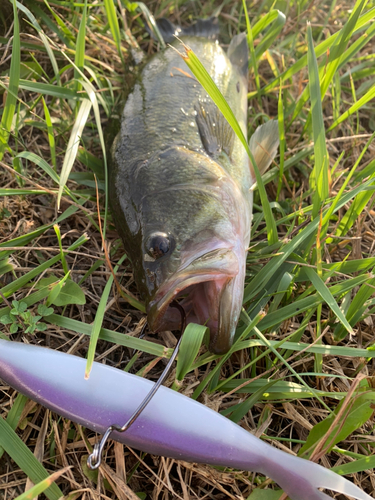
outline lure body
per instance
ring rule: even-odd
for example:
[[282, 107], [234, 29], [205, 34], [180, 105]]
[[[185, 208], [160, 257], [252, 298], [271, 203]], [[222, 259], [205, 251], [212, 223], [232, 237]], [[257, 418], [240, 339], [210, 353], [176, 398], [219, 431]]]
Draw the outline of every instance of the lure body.
[[[206, 463], [252, 471], [257, 471], [270, 477], [280, 485], [292, 500], [322, 500], [331, 498], [316, 488], [325, 488], [344, 493], [358, 500], [371, 500], [369, 496], [348, 480], [314, 463], [292, 456], [265, 443], [228, 419], [199, 403], [165, 387], [161, 387], [143, 412], [125, 433], [112, 433], [113, 439], [145, 452], [193, 462]], [[89, 380], [84, 380], [85, 360], [74, 356], [43, 348], [0, 339], [0, 378], [20, 392], [53, 411], [101, 434], [112, 424], [123, 425], [132, 414], [154, 384], [147, 380], [95, 362]]]

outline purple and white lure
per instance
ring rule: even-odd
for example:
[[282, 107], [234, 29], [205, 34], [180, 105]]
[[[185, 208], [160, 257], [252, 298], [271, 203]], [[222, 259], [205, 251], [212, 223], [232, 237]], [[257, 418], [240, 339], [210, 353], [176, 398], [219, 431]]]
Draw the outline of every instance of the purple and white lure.
[[[201, 404], [165, 387], [161, 387], [131, 427], [123, 434], [114, 432], [110, 437], [125, 444], [145, 452], [193, 462], [208, 463], [212, 465], [226, 466], [242, 470], [257, 471], [269, 477], [279, 484], [292, 500], [323, 500], [331, 498], [318, 489], [326, 489], [345, 494], [357, 500], [371, 500], [370, 496], [348, 480], [316, 464], [288, 454], [270, 446], [228, 419]], [[13, 342], [0, 339], [0, 378], [21, 393], [57, 413], [99, 433], [104, 433], [111, 424], [122, 425], [133, 413], [152, 387], [153, 382], [95, 362], [89, 380], [84, 380], [85, 359], [40, 347]]]

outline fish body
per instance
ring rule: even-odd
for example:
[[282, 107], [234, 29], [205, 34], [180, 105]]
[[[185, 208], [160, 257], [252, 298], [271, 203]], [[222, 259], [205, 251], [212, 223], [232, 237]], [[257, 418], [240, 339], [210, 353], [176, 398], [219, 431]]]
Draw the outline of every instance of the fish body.
[[[244, 147], [222, 115], [189, 70], [176, 50], [180, 42], [175, 41], [171, 47], [155, 55], [145, 67], [139, 80], [128, 97], [121, 120], [121, 129], [111, 149], [109, 192], [114, 222], [134, 267], [134, 275], [139, 290], [145, 301], [150, 328], [154, 331], [179, 328], [179, 312], [168, 307], [173, 298], [181, 297], [188, 321], [207, 325], [210, 329], [210, 350], [216, 353], [226, 352], [231, 347], [242, 304], [247, 250], [249, 244], [252, 212], [252, 187], [254, 179]], [[217, 42], [198, 36], [183, 37], [183, 41], [196, 53], [233, 110], [245, 136], [247, 132], [247, 82], [248, 52], [246, 38], [243, 34], [235, 37], [226, 53]]]
[[[193, 462], [232, 467], [242, 470], [257, 471], [270, 477], [280, 485], [292, 500], [325, 500], [331, 498], [317, 489], [324, 488], [340, 492], [359, 500], [371, 500], [369, 496], [348, 480], [318, 465], [278, 450], [267, 444], [228, 419], [201, 404], [165, 387], [161, 387], [131, 427], [124, 433], [114, 432], [111, 436], [116, 440], [145, 452]], [[84, 380], [85, 360], [74, 356], [36, 346], [7, 341], [0, 339], [0, 378], [26, 396], [67, 418], [97, 432], [102, 433], [113, 424], [122, 426], [134, 412], [154, 384], [150, 381], [95, 362], [89, 380]]]

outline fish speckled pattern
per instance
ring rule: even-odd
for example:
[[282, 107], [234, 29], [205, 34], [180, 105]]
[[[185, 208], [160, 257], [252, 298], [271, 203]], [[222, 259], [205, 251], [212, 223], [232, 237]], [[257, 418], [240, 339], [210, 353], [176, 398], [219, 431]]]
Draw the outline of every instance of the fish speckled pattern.
[[[134, 275], [139, 290], [146, 303], [150, 328], [154, 331], [179, 328], [178, 312], [167, 307], [174, 297], [180, 297], [189, 321], [208, 325], [211, 333], [210, 349], [219, 354], [230, 349], [242, 305], [247, 249], [249, 245], [252, 207], [252, 193], [250, 189], [254, 181], [245, 150], [222, 115], [193, 76], [176, 50], [170, 47], [163, 52], [156, 54], [145, 67], [126, 102], [121, 122], [121, 129], [113, 144], [110, 165], [110, 200], [114, 222], [134, 267]], [[194, 50], [235, 113], [245, 135], [247, 115], [247, 45], [245, 35], [238, 35], [233, 39], [227, 54], [217, 42], [199, 37], [183, 37], [184, 42]]]

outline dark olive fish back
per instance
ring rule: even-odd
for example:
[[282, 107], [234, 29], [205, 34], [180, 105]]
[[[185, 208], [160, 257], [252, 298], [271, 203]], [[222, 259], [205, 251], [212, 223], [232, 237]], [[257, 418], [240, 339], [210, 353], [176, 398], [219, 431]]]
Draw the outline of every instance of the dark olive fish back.
[[[113, 217], [127, 252], [134, 266], [134, 275], [139, 289], [147, 305], [154, 301], [160, 287], [173, 276], [185, 269], [193, 259], [224, 247], [246, 246], [249, 238], [252, 199], [249, 190], [252, 180], [244, 148], [202, 87], [193, 76], [176, 50], [170, 47], [155, 55], [145, 67], [126, 103], [122, 117], [121, 130], [115, 140], [111, 151], [109, 191]], [[247, 95], [247, 41], [242, 35], [235, 38], [226, 54], [217, 42], [195, 37], [186, 37], [182, 40], [196, 53], [235, 113], [238, 120], [246, 135]], [[180, 41], [172, 45], [181, 49]], [[244, 261], [239, 266], [244, 269]], [[197, 320], [193, 314], [191, 320]]]

